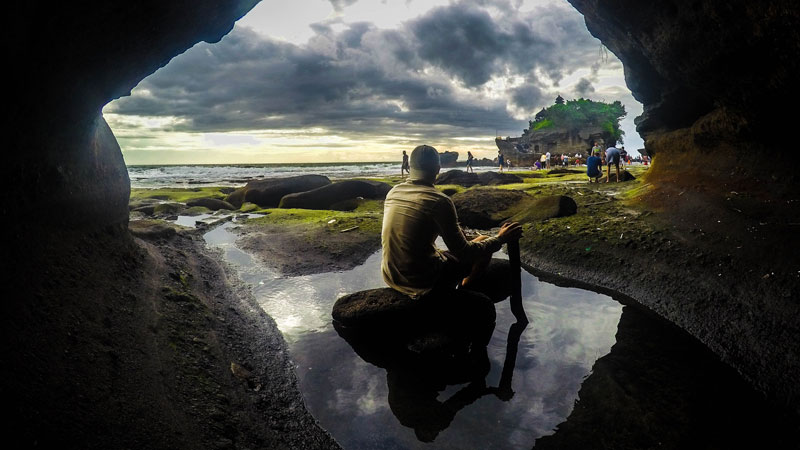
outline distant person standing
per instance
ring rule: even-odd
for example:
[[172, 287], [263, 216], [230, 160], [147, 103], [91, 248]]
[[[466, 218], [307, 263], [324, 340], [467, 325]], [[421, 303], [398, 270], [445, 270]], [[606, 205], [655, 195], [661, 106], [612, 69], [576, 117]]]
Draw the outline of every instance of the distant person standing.
[[504, 165], [505, 163], [505, 159], [503, 155], [499, 150], [498, 152], [498, 156], [499, 172], [503, 172]]
[[617, 182], [621, 181], [619, 168], [621, 155], [620, 150], [615, 147], [609, 147], [606, 151], [607, 172], [607, 176], [606, 180], [607, 184], [610, 180], [610, 173], [612, 163], [616, 168]]
[[549, 151], [545, 153], [546, 159], [546, 169], [548, 169], [548, 171], [551, 167], [551, 155]]
[[586, 163], [587, 169], [587, 175], [589, 178], [589, 182], [597, 182], [602, 173], [600, 166], [601, 162], [601, 158], [599, 157], [597, 152], [593, 152], [587, 159]]
[[470, 150], [469, 152], [468, 150], [466, 171], [469, 173], [474, 173], [474, 172], [472, 164], [474, 158]]
[[409, 173], [409, 158], [405, 150], [404, 149], [403, 153], [401, 169], [401, 177], [403, 177]]
[[598, 142], [595, 141], [593, 146], [590, 152], [590, 155], [599, 154], [601, 153], [602, 149]]
[[624, 146], [622, 146], [620, 150], [620, 154], [621, 160], [625, 163], [629, 163], [629, 161], [627, 151], [626, 151]]

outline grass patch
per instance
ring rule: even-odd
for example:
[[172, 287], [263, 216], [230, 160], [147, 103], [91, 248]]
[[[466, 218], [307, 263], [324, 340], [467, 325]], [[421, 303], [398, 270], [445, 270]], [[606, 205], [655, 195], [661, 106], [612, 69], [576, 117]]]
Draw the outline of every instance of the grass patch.
[[381, 230], [383, 213], [383, 202], [378, 200], [368, 200], [361, 203], [356, 210], [349, 212], [344, 211], [322, 210], [290, 209], [273, 208], [257, 211], [266, 214], [262, 217], [247, 219], [247, 224], [267, 224], [291, 226], [296, 225], [301, 225], [313, 227], [325, 227], [333, 231], [341, 231], [356, 227], [362, 232], [380, 234]]
[[224, 199], [227, 195], [220, 191], [221, 187], [199, 187], [195, 188], [163, 188], [157, 189], [135, 188], [131, 189], [130, 201], [145, 199], [156, 199], [184, 203], [190, 200], [198, 198], [211, 198]]

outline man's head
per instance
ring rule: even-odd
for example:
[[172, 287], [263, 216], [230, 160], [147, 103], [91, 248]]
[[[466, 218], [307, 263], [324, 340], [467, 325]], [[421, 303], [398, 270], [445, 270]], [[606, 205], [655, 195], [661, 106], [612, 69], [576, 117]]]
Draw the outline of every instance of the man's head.
[[439, 154], [435, 148], [427, 145], [422, 145], [416, 147], [411, 153], [409, 161], [410, 170], [409, 175], [411, 180], [424, 180], [432, 183], [435, 179], [441, 168]]

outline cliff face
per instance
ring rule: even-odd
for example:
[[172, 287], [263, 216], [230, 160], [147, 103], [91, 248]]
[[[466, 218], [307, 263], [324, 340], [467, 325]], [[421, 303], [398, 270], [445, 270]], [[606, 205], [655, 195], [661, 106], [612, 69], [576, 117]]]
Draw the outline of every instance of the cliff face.
[[[718, 255], [720, 263], [706, 265], [687, 275], [675, 296], [646, 285], [626, 286], [624, 282], [599, 282], [635, 297], [690, 332], [777, 401], [800, 407], [800, 392], [795, 384], [787, 381], [800, 375], [797, 285], [796, 249], [800, 247], [797, 224], [800, 220], [800, 185], [792, 155], [795, 145], [791, 143], [794, 115], [782, 112], [781, 104], [791, 109], [800, 97], [796, 76], [800, 65], [800, 9], [796, 2], [775, 0], [761, 2], [696, 0], [638, 2], [631, 0], [569, 0], [584, 16], [589, 31], [603, 42], [624, 63], [626, 80], [635, 97], [644, 104], [644, 113], [635, 121], [654, 163], [646, 177], [646, 189], [634, 200], [673, 230], [672, 239], [686, 244], [697, 253]], [[669, 268], [654, 264], [648, 269], [656, 280], [667, 276]]]
[[79, 5], [55, 5], [32, 2], [16, 4], [7, 39], [4, 43], [6, 57], [15, 66], [6, 72], [10, 77], [8, 130], [6, 152], [7, 167], [3, 177], [2, 217], [14, 216], [21, 232], [41, 224], [30, 214], [44, 209], [59, 217], [60, 225], [72, 228], [93, 229], [127, 222], [128, 181], [123, 159], [116, 141], [101, 115], [101, 109], [108, 102], [128, 93], [138, 82], [199, 41], [216, 42], [231, 29], [234, 22], [251, 8], [258, 0], [227, 0], [223, 1], [150, 1], [130, 3], [92, 1]]

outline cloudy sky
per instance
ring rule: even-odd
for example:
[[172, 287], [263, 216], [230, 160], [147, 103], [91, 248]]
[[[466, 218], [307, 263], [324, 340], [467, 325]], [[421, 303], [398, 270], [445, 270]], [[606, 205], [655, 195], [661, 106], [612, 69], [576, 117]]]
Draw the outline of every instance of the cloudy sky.
[[199, 43], [141, 82], [130, 94], [107, 105], [103, 113], [117, 136], [127, 164], [331, 162], [336, 161], [389, 161], [398, 159], [399, 152], [424, 143], [442, 150], [472, 151], [479, 157], [495, 156], [494, 135], [518, 136], [538, 109], [551, 105], [556, 96], [623, 102], [629, 114], [623, 122], [627, 150], [643, 147], [632, 121], [642, 110], [625, 85], [621, 63], [587, 32], [582, 16], [564, 0], [292, 0], [263, 0], [217, 44]]

